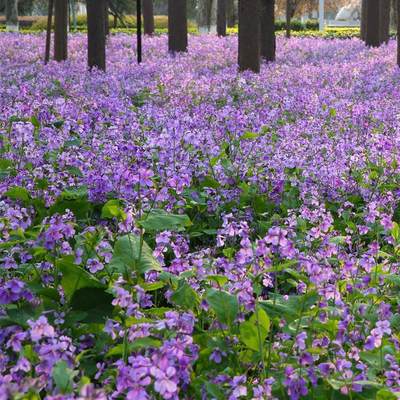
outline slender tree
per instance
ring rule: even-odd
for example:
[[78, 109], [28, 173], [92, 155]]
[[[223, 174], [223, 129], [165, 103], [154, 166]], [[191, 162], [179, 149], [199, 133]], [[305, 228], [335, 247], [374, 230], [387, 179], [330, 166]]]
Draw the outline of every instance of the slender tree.
[[260, 32], [261, 46], [261, 56], [265, 61], [270, 62], [275, 61], [276, 46], [275, 23], [275, 0], [261, 0], [261, 12], [260, 16], [261, 20]]
[[390, 33], [390, 9], [391, 7], [390, 0], [380, 0], [379, 3], [379, 16], [380, 44], [386, 43], [389, 41]]
[[154, 33], [154, 9], [153, 0], [143, 0], [143, 12], [144, 30], [144, 34], [149, 35], [153, 35]]
[[259, 0], [239, 0], [239, 40], [238, 57], [239, 71], [250, 70], [257, 73], [260, 71], [260, 5]]
[[227, 21], [226, 16], [226, 0], [217, 0], [217, 28], [217, 32], [218, 36], [226, 36], [226, 25]]
[[397, 1], [396, 9], [397, 11], [397, 63], [400, 68], [400, 1], [398, 0]]
[[291, 25], [292, 11], [293, 7], [292, 4], [292, 0], [286, 0], [286, 37], [289, 38], [291, 37]]
[[105, 0], [87, 0], [87, 14], [88, 36], [88, 65], [90, 70], [94, 67], [105, 71], [106, 67], [105, 40], [106, 40], [105, 29]]
[[366, 31], [367, 17], [366, 19], [367, 13], [367, 1], [369, 0], [362, 0], [361, 5], [361, 17], [360, 36], [363, 41], [367, 40], [366, 39]]
[[105, 24], [105, 35], [108, 36], [109, 36], [110, 32], [109, 15], [109, 4], [108, 0], [105, 0], [104, 4]]
[[211, 28], [211, 19], [213, 0], [199, 0], [197, 3], [197, 22], [200, 34], [201, 33], [209, 33]]
[[5, 3], [6, 26], [6, 30], [12, 32], [18, 31], [19, 29], [18, 14], [18, 1], [16, 0], [6, 0]]
[[54, 46], [54, 59], [57, 61], [62, 61], [67, 59], [68, 55], [68, 0], [55, 0], [55, 10], [54, 14], [55, 20]]
[[380, 7], [379, 2], [382, 0], [367, 0], [366, 15], [366, 26], [365, 41], [367, 46], [375, 47], [379, 47], [381, 42], [380, 41], [380, 23], [379, 25], [380, 20], [379, 15]]
[[139, 65], [142, 61], [142, 17], [141, 0], [136, 0], [137, 8], [137, 15], [136, 13], [137, 21], [137, 61]]
[[226, 11], [227, 25], [230, 29], [231, 28], [235, 27], [236, 20], [235, 5], [235, 0], [226, 0]]
[[54, 4], [54, 0], [49, 0], [48, 5], [48, 12], [47, 23], [46, 36], [45, 57], [45, 64], [49, 63], [50, 57], [51, 38], [52, 24], [53, 14]]
[[187, 51], [188, 41], [187, 14], [187, 5], [186, 0], [168, 0], [168, 39], [169, 51], [172, 53], [179, 52], [183, 52]]

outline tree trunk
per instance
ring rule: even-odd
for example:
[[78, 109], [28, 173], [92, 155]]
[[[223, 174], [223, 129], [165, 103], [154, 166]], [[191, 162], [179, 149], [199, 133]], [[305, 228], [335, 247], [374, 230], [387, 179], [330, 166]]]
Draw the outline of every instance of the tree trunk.
[[366, 23], [366, 45], [373, 47], [379, 47], [380, 43], [379, 15], [380, 6], [379, 5], [379, 0], [367, 0]]
[[142, 9], [141, 4], [142, 6], [142, 0], [136, 0], [137, 10], [136, 16], [137, 26], [137, 30], [136, 28], [137, 34], [137, 61], [139, 65], [142, 61]]
[[187, 51], [188, 41], [187, 16], [187, 5], [186, 0], [168, 0], [168, 39], [169, 51], [172, 53], [179, 52], [183, 52]]
[[87, 14], [88, 36], [88, 65], [90, 70], [94, 67], [105, 71], [106, 67], [105, 40], [105, 0], [87, 0]]
[[55, 0], [55, 22], [54, 45], [54, 59], [57, 61], [62, 61], [67, 59], [68, 55], [68, 0]]
[[250, 70], [257, 73], [260, 71], [260, 7], [259, 0], [239, 0], [239, 37], [238, 54], [239, 70], [241, 71]]
[[261, 50], [261, 56], [265, 61], [270, 62], [275, 61], [276, 46], [275, 25], [275, 0], [261, 0], [261, 20], [260, 24]]
[[286, 37], [289, 38], [291, 37], [291, 25], [292, 7], [292, 0], [286, 0]]
[[379, 18], [380, 40], [380, 44], [387, 43], [388, 43], [390, 34], [390, 0], [380, 0], [379, 4], [380, 4]]
[[109, 15], [109, 5], [108, 0], [105, 0], [104, 5], [105, 27], [105, 35], [108, 36], [109, 36], [110, 32]]
[[217, 0], [218, 9], [217, 12], [217, 32], [218, 36], [226, 36], [226, 0]]
[[153, 0], [143, 0], [143, 10], [144, 30], [144, 34], [149, 35], [153, 35], [154, 33], [154, 11]]
[[400, 68], [400, 0], [397, 0], [396, 10], [397, 12], [397, 63]]
[[397, 28], [397, 0], [391, 0], [391, 7], [390, 26], [390, 31], [395, 31]]
[[212, 0], [200, 0], [198, 1], [197, 12], [197, 22], [200, 34], [201, 33], [209, 33], [211, 28], [211, 24], [212, 4]]
[[6, 0], [5, 3], [6, 26], [6, 31], [11, 32], [16, 32], [19, 30], [18, 13], [18, 4], [17, 0]]
[[226, 0], [226, 10], [227, 26], [230, 28], [234, 28], [235, 26], [236, 21], [235, 14], [235, 4], [234, 0]]
[[369, 0], [362, 0], [361, 9], [361, 21], [360, 32], [360, 36], [363, 41], [366, 41], [366, 34], [367, 14], [367, 1]]
[[53, 14], [54, 4], [54, 0], [49, 0], [48, 5], [48, 14], [47, 23], [46, 36], [45, 57], [45, 64], [49, 63], [50, 57], [51, 38], [52, 24]]

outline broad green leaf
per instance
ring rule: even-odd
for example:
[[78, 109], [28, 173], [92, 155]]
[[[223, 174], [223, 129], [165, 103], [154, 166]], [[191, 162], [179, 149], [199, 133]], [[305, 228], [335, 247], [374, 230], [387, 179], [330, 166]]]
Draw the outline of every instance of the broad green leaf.
[[142, 283], [140, 286], [147, 292], [155, 291], [160, 289], [166, 286], [166, 283], [161, 281], [157, 281], [159, 282], [147, 283]]
[[[136, 341], [128, 344], [128, 351], [129, 353], [143, 349], [153, 348], [157, 348], [161, 346], [162, 342], [159, 340], [149, 337], [145, 337], [134, 340]], [[106, 355], [106, 357], [121, 356], [124, 352], [124, 344], [120, 344], [110, 349]]]
[[222, 275], [210, 275], [206, 277], [209, 280], [216, 283], [221, 287], [226, 283], [228, 282], [228, 278]]
[[126, 271], [133, 270], [141, 274], [151, 270], [162, 271], [161, 267], [159, 263], [153, 255], [151, 249], [144, 240], [142, 243], [139, 235], [129, 234], [119, 238], [115, 244], [112, 259], [110, 264], [110, 268], [124, 274]]
[[266, 334], [268, 334], [270, 329], [270, 320], [267, 314], [262, 308], [258, 306], [256, 310], [252, 316], [251, 315], [250, 321], [257, 326], [258, 325], [264, 330]]
[[240, 340], [250, 349], [254, 351], [258, 352], [260, 348], [260, 345], [258, 333], [256, 325], [249, 321], [246, 321], [240, 324]]
[[105, 204], [102, 209], [101, 216], [103, 218], [114, 218], [122, 219], [126, 218], [126, 215], [123, 209], [122, 204], [120, 200], [111, 200], [106, 203]]
[[342, 245], [346, 243], [346, 241], [347, 237], [345, 236], [336, 236], [338, 237], [334, 237], [329, 240], [330, 243], [338, 245]]
[[258, 307], [255, 313], [251, 317], [248, 321], [243, 322], [240, 326], [240, 340], [250, 349], [259, 352], [260, 348], [260, 344], [263, 344], [269, 332], [270, 328], [270, 321], [268, 316], [262, 308]]
[[64, 290], [64, 293], [69, 300], [78, 289], [90, 287], [93, 288], [103, 288], [104, 290], [104, 285], [88, 272], [80, 267], [74, 264], [74, 258], [71, 256], [66, 256], [56, 261], [56, 265], [58, 269], [62, 272], [62, 277], [61, 284]]
[[187, 215], [169, 214], [162, 210], [152, 210], [145, 219], [139, 221], [139, 225], [147, 231], [155, 232], [166, 231], [181, 231], [188, 227], [192, 224], [190, 219]]
[[216, 315], [218, 320], [222, 323], [227, 324], [228, 326], [232, 325], [237, 316], [239, 309], [239, 305], [237, 297], [225, 291], [221, 291], [213, 289], [209, 289], [206, 294], [206, 299], [209, 305]]
[[185, 282], [180, 281], [180, 285], [176, 291], [175, 291], [171, 297], [171, 300], [177, 305], [183, 308], [188, 309], [193, 309], [199, 305], [200, 301], [198, 295], [195, 291], [190, 285]]
[[400, 398], [400, 394], [398, 395], [388, 389], [381, 389], [377, 392], [376, 396], [376, 400], [396, 400]]
[[260, 137], [260, 135], [254, 132], [253, 132], [247, 131], [249, 132], [245, 132], [239, 139], [240, 140], [252, 140], [256, 139]]
[[79, 373], [70, 369], [65, 361], [58, 361], [53, 368], [52, 375], [55, 384], [58, 389], [62, 394], [71, 393], [73, 389], [73, 378]]
[[217, 189], [221, 186], [220, 183], [210, 176], [206, 176], [201, 183], [201, 187], [204, 188], [208, 188]]
[[106, 291], [104, 288], [92, 287], [84, 287], [75, 291], [71, 299], [70, 304], [71, 308], [75, 311], [87, 312], [87, 315], [82, 320], [82, 322], [91, 323], [104, 323], [106, 318], [110, 317], [114, 309], [112, 303], [114, 296]]
[[20, 200], [24, 202], [29, 202], [30, 198], [29, 192], [25, 188], [17, 186], [13, 186], [8, 190], [4, 193], [4, 196], [8, 197], [13, 200]]

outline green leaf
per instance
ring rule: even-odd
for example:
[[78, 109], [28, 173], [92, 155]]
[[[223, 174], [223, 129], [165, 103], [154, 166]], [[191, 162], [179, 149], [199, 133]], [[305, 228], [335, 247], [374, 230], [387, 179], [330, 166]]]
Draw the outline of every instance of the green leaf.
[[262, 308], [258, 306], [256, 310], [250, 319], [251, 322], [257, 326], [258, 324], [268, 335], [270, 328], [270, 320], [267, 314]]
[[[162, 343], [161, 341], [150, 337], [145, 337], [134, 340], [136, 341], [128, 344], [128, 351], [129, 353], [140, 350], [144, 349], [153, 348], [159, 348]], [[106, 355], [106, 357], [121, 356], [124, 352], [124, 344], [120, 344], [110, 349]]]
[[179, 286], [177, 290], [173, 294], [170, 299], [177, 305], [185, 309], [193, 309], [198, 306], [200, 302], [199, 298], [197, 294], [191, 286], [185, 282], [181, 281]]
[[192, 223], [189, 217], [186, 215], [169, 214], [162, 210], [152, 210], [149, 214], [144, 220], [139, 221], [139, 225], [147, 231], [155, 232], [166, 231], [182, 231], [187, 227], [191, 226]]
[[228, 282], [228, 278], [222, 275], [208, 275], [206, 278], [211, 281], [216, 283], [221, 287], [226, 283]]
[[220, 183], [210, 176], [206, 176], [201, 183], [201, 187], [204, 188], [210, 188], [217, 189], [221, 186]]
[[396, 400], [400, 397], [391, 391], [388, 389], [381, 389], [377, 392], [376, 396], [376, 400]]
[[257, 327], [251, 322], [249, 321], [244, 321], [240, 326], [240, 340], [250, 349], [257, 352], [259, 351], [259, 343]]
[[231, 326], [236, 318], [239, 311], [239, 304], [236, 296], [232, 295], [227, 292], [223, 291], [219, 291], [214, 289], [209, 289], [206, 294], [206, 299], [209, 305], [216, 315], [218, 320], [226, 325]]
[[65, 361], [58, 361], [53, 368], [52, 375], [55, 384], [58, 389], [62, 394], [71, 393], [73, 389], [73, 378], [79, 373], [70, 369]]
[[160, 289], [166, 286], [166, 284], [165, 282], [157, 281], [159, 282], [147, 283], [142, 283], [140, 286], [147, 292], [155, 291]]
[[65, 212], [67, 209], [71, 210], [78, 219], [85, 219], [87, 215], [90, 208], [90, 204], [88, 201], [88, 192], [86, 186], [80, 186], [82, 187], [71, 188], [64, 190], [59, 197], [55, 203], [50, 209], [50, 214], [61, 213]]
[[122, 206], [122, 202], [119, 200], [110, 200], [104, 205], [102, 209], [101, 216], [103, 218], [108, 218], [113, 219], [111, 218], [125, 219], [126, 215], [124, 211]]
[[270, 328], [270, 321], [268, 316], [262, 308], [258, 307], [256, 311], [248, 321], [243, 322], [240, 326], [240, 340], [250, 349], [259, 352], [260, 350], [260, 344], [263, 344], [269, 332]]
[[109, 267], [123, 274], [128, 270], [134, 270], [141, 274], [151, 270], [161, 271], [162, 269], [159, 263], [153, 255], [151, 249], [144, 240], [141, 242], [140, 236], [129, 234], [119, 238], [115, 244], [114, 249], [113, 256]]
[[74, 187], [65, 189], [61, 194], [61, 198], [67, 200], [75, 200], [87, 198], [88, 192], [87, 187], [85, 186], [81, 186], [79, 187]]
[[62, 272], [62, 277], [61, 284], [64, 290], [67, 299], [71, 299], [71, 298], [76, 291], [82, 288], [92, 287], [93, 288], [105, 288], [105, 286], [92, 275], [88, 272], [80, 267], [74, 264], [74, 260], [73, 256], [66, 256], [56, 261], [56, 265], [58, 269]]
[[104, 323], [106, 318], [110, 317], [112, 315], [114, 308], [112, 303], [114, 296], [106, 291], [104, 288], [92, 287], [85, 287], [75, 291], [71, 299], [70, 304], [71, 308], [75, 311], [87, 312], [87, 315], [82, 320], [82, 322], [91, 323]]
[[256, 139], [260, 137], [260, 135], [254, 132], [247, 131], [249, 132], [245, 132], [239, 139], [240, 141], [245, 140], [252, 140]]
[[393, 238], [397, 241], [399, 240], [400, 236], [400, 228], [398, 223], [394, 222], [393, 223], [393, 227], [391, 231], [392, 235]]
[[24, 202], [29, 202], [30, 198], [29, 192], [24, 188], [18, 186], [14, 186], [10, 188], [10, 189], [6, 191], [4, 195], [9, 198], [13, 200], [20, 200]]
[[329, 240], [330, 243], [338, 245], [342, 245], [346, 243], [346, 236], [336, 236], [338, 237], [334, 237]]

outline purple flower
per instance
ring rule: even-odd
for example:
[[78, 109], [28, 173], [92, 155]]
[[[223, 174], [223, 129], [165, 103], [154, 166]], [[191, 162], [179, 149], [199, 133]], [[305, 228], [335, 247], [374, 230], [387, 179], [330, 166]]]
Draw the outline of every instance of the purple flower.
[[43, 338], [51, 338], [55, 336], [55, 332], [54, 328], [50, 325], [49, 326], [48, 321], [45, 316], [41, 316], [35, 321], [29, 320], [28, 323], [30, 327], [30, 331], [31, 339], [35, 342], [36, 342]]

